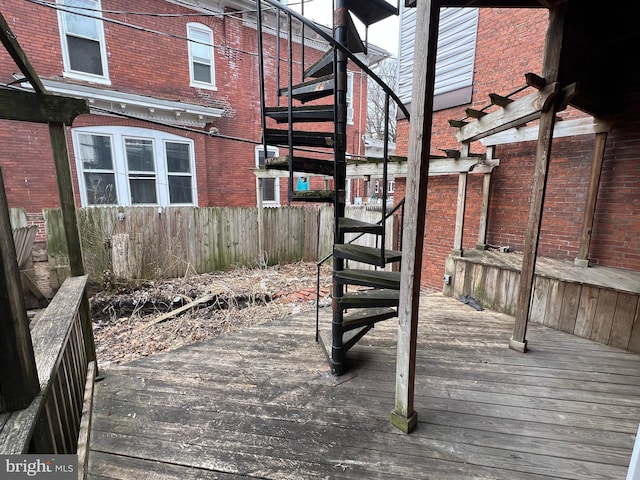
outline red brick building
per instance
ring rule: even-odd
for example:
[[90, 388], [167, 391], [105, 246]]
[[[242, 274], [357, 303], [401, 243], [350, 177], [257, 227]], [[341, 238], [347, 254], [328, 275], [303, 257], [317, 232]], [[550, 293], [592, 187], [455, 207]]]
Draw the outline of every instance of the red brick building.
[[[450, 126], [448, 120], [466, 118], [466, 108], [481, 110], [489, 104], [489, 93], [507, 95], [524, 86], [526, 72], [540, 73], [548, 16], [546, 9], [466, 9], [448, 8], [441, 12], [440, 42], [447, 38], [448, 14], [475, 11], [476, 23], [466, 24], [464, 42], [473, 44], [469, 82], [461, 88], [454, 86], [448, 91], [438, 93], [438, 76], [446, 75], [447, 65], [440, 65], [440, 56], [447, 57], [438, 46], [440, 72], [436, 71], [436, 90], [433, 122], [432, 155], [443, 155], [442, 149], [461, 149], [455, 136], [457, 129]], [[611, 120], [605, 152], [589, 255], [590, 264], [640, 271], [640, 255], [637, 248], [640, 193], [637, 122], [619, 116]], [[594, 133], [553, 139], [553, 152], [546, 192], [539, 247], [539, 256], [572, 261], [577, 257], [594, 147]], [[523, 249], [535, 159], [536, 138], [524, 141], [512, 134], [513, 140], [504, 137], [482, 140], [483, 145], [496, 145], [492, 156], [501, 162], [492, 172], [489, 216], [487, 224], [486, 244], [507, 247], [520, 253]], [[442, 291], [446, 259], [453, 249], [458, 189], [458, 175], [429, 177], [422, 282], [424, 290]], [[463, 249], [474, 249], [477, 243], [482, 195], [483, 176], [470, 174], [468, 178], [463, 241]], [[400, 119], [397, 149], [399, 154], [407, 154], [408, 123]], [[555, 127], [561, 130], [563, 122], [587, 116], [570, 107], [560, 113]], [[396, 178], [395, 199], [403, 198], [405, 185], [403, 179]], [[410, 63], [405, 60], [405, 66], [410, 73]], [[517, 99], [524, 92], [512, 95]]]
[[[45, 1], [0, 0], [0, 9], [49, 92], [87, 99], [92, 113], [78, 117], [67, 133], [78, 206], [111, 205], [133, 205], [256, 206], [257, 184], [253, 170], [260, 161], [256, 143], [261, 140], [261, 127], [255, 1], [229, 1], [181, 2], [145, 0], [134, 4], [120, 0], [69, 0]], [[4, 121], [0, 125], [0, 164], [4, 173], [10, 207], [23, 207], [34, 219], [41, 215], [42, 209], [58, 206], [55, 175], [45, 126]], [[356, 70], [350, 73], [351, 105], [350, 138], [362, 138], [366, 116], [366, 78]], [[272, 101], [277, 93], [275, 28], [265, 35], [266, 96]], [[0, 59], [0, 83], [20, 88], [30, 88], [15, 74], [18, 70], [5, 52]], [[286, 197], [286, 182], [273, 179], [264, 199], [264, 205], [279, 205]], [[308, 38], [305, 42], [305, 64], [310, 64], [327, 49], [322, 42]], [[300, 76], [300, 39], [294, 45], [294, 75]], [[282, 84], [287, 73], [285, 38], [280, 48]], [[364, 145], [353, 144], [353, 154], [364, 154]]]

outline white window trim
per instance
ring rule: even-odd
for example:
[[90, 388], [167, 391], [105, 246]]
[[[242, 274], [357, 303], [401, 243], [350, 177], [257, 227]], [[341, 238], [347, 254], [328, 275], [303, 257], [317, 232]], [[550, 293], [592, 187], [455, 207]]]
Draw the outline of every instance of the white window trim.
[[[214, 34], [211, 28], [203, 24], [193, 22], [187, 23], [187, 38], [189, 38], [188, 45], [188, 55], [190, 79], [190, 86], [196, 88], [207, 89], [217, 91], [216, 80], [215, 55], [214, 40]], [[192, 30], [198, 30], [207, 34], [210, 35], [211, 40], [211, 44], [209, 48], [211, 64], [211, 83], [198, 81], [194, 79], [193, 59], [191, 33]]]
[[[66, 24], [64, 19], [64, 6], [61, 0], [55, 0], [63, 9], [58, 9], [58, 21], [63, 61], [63, 77], [87, 81], [105, 85], [111, 85], [108, 66], [107, 55], [102, 16], [100, 11], [93, 13], [97, 20], [98, 36], [98, 41], [100, 45], [100, 52], [103, 71], [103, 75], [97, 75], [85, 72], [73, 71], [70, 66], [70, 62], [69, 53], [66, 36]], [[101, 0], [94, 0], [96, 3], [96, 9], [101, 11]]]
[[347, 115], [347, 124], [352, 125], [354, 124], [354, 108], [353, 101], [354, 79], [354, 72], [347, 72], [347, 88], [346, 93]]
[[[156, 139], [147, 136], [121, 135], [120, 140], [122, 145], [123, 165], [126, 172], [126, 179], [128, 199], [129, 200], [128, 205], [137, 206], [155, 206], [162, 205], [161, 200], [161, 194], [159, 186], [159, 166], [158, 153], [159, 153]], [[132, 196], [130, 182], [132, 175], [135, 179], [135, 175], [149, 175], [151, 172], [131, 171], [129, 168], [128, 160], [126, 150], [126, 140], [150, 141], [153, 148], [154, 156], [154, 168], [153, 174], [155, 182], [156, 197], [157, 203], [148, 203], [150, 204], [139, 203], [133, 204], [131, 201]], [[117, 154], [116, 152], [115, 164], [116, 176], [118, 173], [118, 161]]]
[[[125, 146], [124, 142], [125, 138], [147, 140], [152, 140], [154, 148], [157, 199], [159, 203], [146, 206], [198, 206], [194, 142], [190, 139], [160, 131], [135, 127], [94, 126], [96, 127], [80, 127], [72, 129], [72, 136], [81, 201], [83, 207], [99, 207], [132, 206], [129, 182], [129, 171], [126, 159]], [[113, 170], [115, 174], [115, 182], [118, 201], [117, 204], [89, 205], [87, 197], [83, 166], [79, 154], [80, 150], [79, 137], [82, 134], [108, 136], [111, 140], [113, 160]], [[168, 177], [169, 175], [165, 151], [167, 142], [188, 144], [190, 153], [190, 164], [192, 183], [192, 203], [170, 203]], [[145, 206], [144, 204], [135, 204], [135, 206]]]
[[[256, 178], [256, 196], [257, 206], [261, 203], [263, 207], [280, 207], [280, 189], [279, 180], [280, 180], [277, 176], [274, 180], [274, 191], [275, 199], [272, 201], [268, 201], [262, 200], [260, 188], [260, 179]], [[263, 150], [264, 146], [260, 145], [255, 147], [255, 164], [256, 168], [260, 168], [259, 159], [259, 152]], [[267, 152], [274, 152], [274, 157], [279, 157], [279, 147], [267, 146]], [[266, 163], [266, 157], [265, 160]]]

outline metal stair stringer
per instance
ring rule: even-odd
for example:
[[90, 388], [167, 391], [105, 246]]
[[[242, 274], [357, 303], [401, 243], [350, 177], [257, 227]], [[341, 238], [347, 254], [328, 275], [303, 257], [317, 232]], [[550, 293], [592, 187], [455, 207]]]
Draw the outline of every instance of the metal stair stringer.
[[[289, 77], [285, 86], [281, 86], [279, 75], [276, 80], [278, 105], [266, 106], [263, 86], [261, 93], [263, 144], [288, 147], [288, 155], [266, 161], [265, 168], [289, 170], [289, 201], [333, 203], [334, 217], [334, 246], [331, 254], [318, 264], [333, 256], [332, 314], [331, 329], [322, 329], [322, 336], [316, 328], [316, 338], [321, 340], [334, 374], [341, 375], [347, 370], [346, 353], [379, 322], [396, 317], [399, 300], [399, 271], [378, 270], [400, 260], [402, 252], [386, 248], [388, 234], [385, 221], [396, 209], [387, 214], [387, 174], [389, 131], [385, 127], [382, 197], [381, 220], [374, 224], [346, 217], [347, 109], [347, 65], [351, 62], [382, 88], [386, 95], [386, 120], [389, 121], [389, 100], [393, 101], [408, 119], [409, 114], [393, 91], [354, 54], [366, 54], [367, 43], [360, 38], [352, 14], [366, 27], [398, 12], [398, 8], [383, 0], [335, 0], [333, 38], [324, 30], [275, 0], [257, 0], [258, 5], [263, 1], [272, 9], [285, 14], [290, 26], [292, 19], [302, 22], [302, 33], [307, 27], [328, 42], [331, 48], [309, 67], [305, 64], [303, 47], [300, 65], [302, 82], [293, 83], [291, 35], [285, 34], [288, 39]], [[293, 191], [293, 172], [311, 175], [332, 176], [334, 188], [327, 190]], [[367, 243], [378, 247], [350, 244], [345, 237], [354, 235], [371, 239]], [[349, 268], [349, 262], [358, 262], [374, 266], [371, 270]], [[261, 39], [259, 51], [262, 78], [264, 78]], [[299, 129], [299, 123], [315, 124], [315, 128]], [[283, 127], [276, 129], [267, 125], [267, 118]], [[281, 99], [287, 102], [286, 107], [280, 104]], [[257, 19], [262, 18], [259, 7]], [[263, 31], [259, 20], [258, 31]]]

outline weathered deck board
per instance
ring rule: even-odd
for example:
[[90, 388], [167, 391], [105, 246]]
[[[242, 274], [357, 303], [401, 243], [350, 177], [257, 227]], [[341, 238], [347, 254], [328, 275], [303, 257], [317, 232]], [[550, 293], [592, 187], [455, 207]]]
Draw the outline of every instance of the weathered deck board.
[[313, 316], [302, 315], [251, 328], [235, 334], [150, 357], [107, 370], [105, 381], [97, 384], [90, 461], [90, 479], [227, 479], [243, 478], [294, 479], [321, 478], [370, 479], [428, 478], [439, 479], [591, 479], [624, 478], [640, 416], [640, 357], [539, 325], [529, 325], [529, 337], [534, 339], [530, 353], [521, 354], [506, 348], [513, 324], [512, 317], [487, 311], [479, 312], [449, 297], [429, 296], [423, 299], [417, 359], [416, 407], [420, 424], [411, 435], [403, 435], [388, 424], [395, 387], [395, 321], [381, 323], [348, 354], [352, 367], [336, 386], [321, 375], [327, 369], [321, 349], [313, 340]]

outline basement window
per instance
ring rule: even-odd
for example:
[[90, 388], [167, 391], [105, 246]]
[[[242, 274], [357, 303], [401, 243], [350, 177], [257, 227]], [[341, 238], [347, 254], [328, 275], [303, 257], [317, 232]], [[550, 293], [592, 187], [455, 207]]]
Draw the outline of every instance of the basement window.
[[200, 88], [215, 89], [214, 46], [213, 31], [208, 27], [204, 25], [196, 23], [188, 23], [187, 29], [189, 56], [189, 66], [190, 70], [191, 86]]
[[195, 188], [195, 164], [192, 141], [169, 133], [140, 128], [124, 127], [87, 127], [73, 129], [73, 140], [82, 205], [87, 206], [113, 205], [132, 206], [150, 206], [195, 205], [197, 196]]
[[107, 59], [100, 0], [56, 0], [61, 7], [58, 11], [58, 18], [61, 38], [64, 70], [64, 76], [104, 84], [110, 84], [107, 65]]

